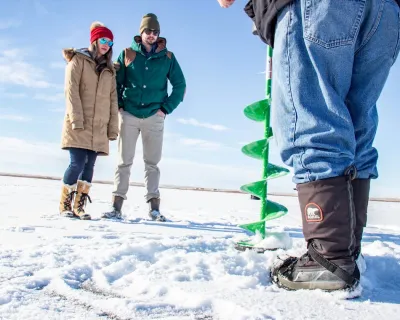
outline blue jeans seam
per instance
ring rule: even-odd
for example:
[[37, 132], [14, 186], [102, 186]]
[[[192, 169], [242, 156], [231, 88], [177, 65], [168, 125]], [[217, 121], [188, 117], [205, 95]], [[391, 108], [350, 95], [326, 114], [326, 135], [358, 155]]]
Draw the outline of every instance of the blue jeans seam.
[[354, 44], [357, 38], [357, 32], [358, 34], [360, 29], [361, 23], [361, 21], [364, 14], [364, 12], [366, 5], [366, 1], [364, 0], [362, 3], [362, 5], [360, 7], [356, 21], [353, 26], [353, 41], [352, 41]]
[[382, 0], [381, 3], [380, 8], [373, 27], [362, 44], [360, 46], [355, 52], [355, 55], [357, 55], [360, 50], [366, 45], [367, 45], [377, 30], [380, 24], [386, 0]]
[[398, 39], [396, 45], [394, 54], [392, 59], [393, 61], [392, 60], [392, 65], [394, 64], [399, 53], [400, 39], [400, 12], [398, 15], [399, 19], [399, 23], [398, 26], [399, 32]]
[[[291, 135], [292, 143], [293, 147], [296, 147], [296, 137], [297, 121], [298, 117], [296, 108], [293, 97], [291, 85], [291, 67], [290, 69], [291, 64], [289, 46], [290, 45], [287, 45], [287, 61], [288, 71], [287, 75], [288, 89], [288, 93], [292, 104], [293, 114], [291, 126], [290, 128], [292, 132], [291, 131]], [[294, 8], [294, 4], [290, 4], [289, 17], [288, 21], [287, 30], [288, 30], [286, 39], [287, 43], [288, 44], [289, 42], [289, 37], [291, 33], [290, 30], [292, 20], [292, 16]], [[305, 166], [302, 160], [302, 157], [305, 152], [304, 148], [302, 151], [301, 155], [299, 155], [298, 160], [303, 169], [307, 170], [307, 175], [309, 178], [309, 171]]]
[[298, 160], [301, 165], [306, 172], [305, 171], [306, 177], [305, 181], [311, 181], [311, 173], [310, 171], [304, 164], [303, 158], [305, 154], [306, 150], [305, 148], [300, 148], [301, 152], [299, 154], [299, 158]]
[[[289, 45], [288, 45], [287, 46], [287, 73], [286, 78], [288, 87], [288, 94], [292, 107], [293, 115], [290, 129], [291, 131], [291, 142], [294, 147], [295, 145], [295, 134], [296, 128], [297, 114], [296, 109], [294, 103], [293, 96], [291, 88], [291, 78], [290, 71], [291, 73], [290, 62], [290, 58]], [[292, 15], [293, 4], [290, 5], [289, 17], [287, 25], [287, 30], [288, 30], [286, 39], [287, 43], [287, 45], [289, 42], [289, 37], [291, 33], [290, 31], [290, 27], [292, 19], [291, 15]]]

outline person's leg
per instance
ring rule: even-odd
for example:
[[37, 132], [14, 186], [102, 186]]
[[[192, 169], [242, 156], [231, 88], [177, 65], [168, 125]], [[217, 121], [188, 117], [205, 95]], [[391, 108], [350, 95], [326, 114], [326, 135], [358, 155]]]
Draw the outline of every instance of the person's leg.
[[279, 18], [276, 32], [273, 63], [274, 76], [272, 97], [275, 132], [283, 161], [294, 169], [294, 181], [297, 185], [298, 194], [303, 223], [303, 232], [308, 248], [307, 254], [298, 259], [290, 259], [274, 270], [273, 275], [274, 281], [285, 287], [292, 289], [315, 289], [336, 290], [358, 285], [359, 271], [354, 262], [355, 239], [354, 232], [356, 221], [351, 180], [355, 178], [356, 172], [354, 167], [356, 148], [356, 140], [353, 122], [346, 100], [352, 84], [353, 70], [357, 40], [360, 35], [360, 31], [367, 21], [366, 1], [341, 1], [323, 0], [316, 2], [301, 0], [296, 0], [291, 5], [284, 9]]
[[120, 133], [118, 143], [119, 162], [115, 172], [113, 196], [112, 199], [112, 208], [102, 214], [102, 218], [121, 218], [122, 213], [121, 212], [123, 201], [127, 199], [127, 193], [129, 189], [129, 181], [138, 138], [140, 134], [141, 119], [135, 117], [127, 112], [122, 111], [120, 115]]
[[[345, 100], [351, 85], [354, 47], [351, 43], [357, 35], [358, 18], [363, 11], [364, 1], [335, 2], [330, 0], [312, 1], [297, 0], [285, 8], [279, 18], [276, 32], [273, 56], [272, 105], [273, 130], [283, 162], [294, 169], [293, 181], [297, 184], [341, 176], [354, 161], [356, 143], [354, 135], [354, 129], [350, 113], [346, 105]], [[326, 9], [325, 17], [319, 17]]]
[[70, 163], [67, 169], [64, 174], [63, 179], [63, 183], [67, 185], [75, 185], [77, 182], [84, 168], [86, 162], [87, 156], [87, 150], [78, 148], [71, 148], [69, 149], [70, 157]]
[[373, 146], [378, 124], [378, 115], [376, 103], [380, 96], [385, 84], [391, 68], [398, 56], [400, 39], [399, 24], [399, 7], [394, 0], [382, 0], [378, 1], [368, 1], [365, 11], [366, 18], [361, 26], [360, 37], [357, 39], [351, 86], [346, 99], [346, 104], [349, 109], [355, 131], [356, 144], [355, 165], [357, 172], [357, 179], [353, 181], [354, 200], [356, 215], [356, 225], [355, 229], [356, 247], [355, 254], [357, 258], [361, 251], [361, 243], [363, 230], [367, 222], [367, 212], [370, 188], [370, 180], [378, 177], [377, 163], [378, 153]]
[[66, 217], [73, 217], [74, 215], [72, 205], [74, 197], [76, 190], [77, 182], [78, 178], [82, 171], [85, 163], [86, 154], [85, 150], [76, 148], [69, 148], [70, 159], [70, 163], [64, 174], [63, 178], [63, 182], [59, 207], [60, 214]]
[[79, 175], [79, 180], [85, 181], [89, 183], [91, 183], [93, 178], [94, 172], [94, 168], [98, 155], [99, 154], [94, 151], [90, 150], [87, 150], [87, 155], [86, 160], [83, 171], [82, 171], [80, 177]]
[[80, 219], [87, 220], [91, 219], [90, 215], [85, 212], [85, 208], [87, 203], [87, 200], [91, 201], [89, 194], [90, 189], [93, 176], [94, 168], [95, 163], [97, 158], [97, 153], [91, 150], [86, 150], [86, 158], [84, 167], [79, 177], [77, 185], [77, 192], [74, 203], [74, 211], [75, 215], [79, 216]]
[[135, 155], [136, 145], [140, 132], [140, 123], [141, 119], [135, 117], [127, 112], [123, 111], [121, 114], [121, 121], [120, 134], [118, 142], [119, 162], [115, 174], [114, 188], [113, 195], [121, 197], [125, 200], [128, 199], [126, 195], [129, 189], [129, 182], [133, 160]]
[[152, 219], [164, 221], [165, 217], [160, 214], [160, 193], [159, 189], [160, 173], [158, 165], [161, 159], [163, 142], [164, 124], [164, 118], [157, 114], [156, 114], [148, 118], [144, 119], [142, 131], [143, 155], [145, 166], [145, 183], [147, 190], [145, 197], [146, 201], [149, 202], [150, 210], [149, 214]]

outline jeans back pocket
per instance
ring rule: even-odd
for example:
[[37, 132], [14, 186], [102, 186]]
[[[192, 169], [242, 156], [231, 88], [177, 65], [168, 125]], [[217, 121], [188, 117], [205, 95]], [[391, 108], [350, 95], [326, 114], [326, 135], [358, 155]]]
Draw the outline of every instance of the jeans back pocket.
[[326, 48], [332, 48], [342, 46], [350, 45], [354, 43], [360, 28], [365, 6], [366, 0], [301, 0], [305, 1], [304, 12], [304, 38]]

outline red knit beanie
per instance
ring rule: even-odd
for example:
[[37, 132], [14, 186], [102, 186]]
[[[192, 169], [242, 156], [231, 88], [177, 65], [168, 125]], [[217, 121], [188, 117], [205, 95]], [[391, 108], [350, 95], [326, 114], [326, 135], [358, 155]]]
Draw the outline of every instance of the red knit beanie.
[[90, 43], [92, 43], [98, 39], [101, 38], [105, 37], [111, 39], [109, 40], [113, 41], [113, 34], [109, 28], [103, 26], [99, 26], [90, 31]]

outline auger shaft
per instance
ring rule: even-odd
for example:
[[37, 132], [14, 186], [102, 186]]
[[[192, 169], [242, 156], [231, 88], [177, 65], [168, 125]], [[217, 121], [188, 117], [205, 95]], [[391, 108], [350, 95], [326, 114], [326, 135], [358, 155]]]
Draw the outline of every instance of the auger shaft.
[[[252, 142], [246, 145], [242, 148], [242, 152], [246, 155], [262, 161], [263, 165], [262, 180], [254, 182], [241, 186], [241, 190], [254, 195], [260, 198], [261, 202], [260, 219], [257, 221], [239, 225], [240, 227], [256, 234], [258, 233], [263, 240], [266, 236], [266, 227], [265, 222], [271, 220], [281, 217], [287, 213], [287, 208], [280, 204], [267, 200], [268, 184], [268, 180], [280, 177], [289, 173], [289, 170], [269, 163], [269, 142], [273, 135], [272, 129], [270, 125], [270, 116], [272, 97], [272, 61], [273, 49], [268, 45], [267, 50], [265, 99], [253, 103], [247, 106], [244, 111], [245, 116], [253, 121], [264, 122], [264, 139]], [[244, 240], [238, 242], [235, 247], [239, 250], [243, 250], [251, 248], [259, 252], [272, 249], [266, 249], [259, 247], [250, 240]]]
[[[272, 58], [273, 50], [269, 45], [267, 48], [267, 54], [266, 77], [266, 98], [268, 101], [268, 109], [265, 113], [264, 138], [267, 139], [269, 138], [271, 130], [270, 123], [270, 109], [271, 103], [272, 81]], [[263, 175], [262, 177], [265, 182], [264, 184], [261, 201], [261, 220], [264, 220], [267, 214], [267, 195], [268, 187], [267, 178], [268, 174], [269, 154], [269, 143], [267, 143], [265, 147], [263, 161]], [[260, 232], [263, 238], [265, 237], [265, 227]]]

